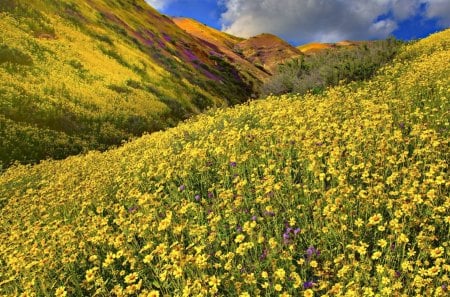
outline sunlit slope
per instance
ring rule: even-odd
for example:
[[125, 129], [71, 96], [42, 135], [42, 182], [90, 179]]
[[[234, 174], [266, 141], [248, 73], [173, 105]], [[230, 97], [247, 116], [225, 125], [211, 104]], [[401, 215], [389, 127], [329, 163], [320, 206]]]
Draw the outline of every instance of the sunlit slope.
[[331, 50], [338, 50], [341, 48], [351, 47], [354, 46], [366, 44], [368, 46], [372, 45], [370, 41], [354, 41], [345, 40], [335, 43], [324, 43], [314, 42], [298, 46], [297, 47], [301, 52], [307, 55], [311, 55], [324, 52], [324, 51]]
[[[231, 64], [233, 64], [239, 72], [244, 77], [256, 87], [260, 86], [262, 81], [268, 78], [269, 74], [264, 69], [258, 68], [255, 64], [248, 60], [246, 58], [239, 50], [238, 44], [244, 41], [244, 39], [236, 37], [209, 27], [195, 20], [188, 18], [174, 18], [173, 21], [181, 28], [190, 34], [208, 43], [211, 43], [217, 46]], [[282, 62], [281, 60], [277, 62]]]
[[113, 295], [122, 296], [158, 296], [156, 292], [173, 296], [212, 295], [219, 296], [338, 295], [361, 296], [446, 296], [450, 269], [450, 183], [448, 173], [449, 147], [450, 29], [406, 47], [391, 66], [386, 67], [370, 81], [331, 89], [321, 96], [289, 97], [274, 97], [200, 116], [175, 128], [143, 137], [120, 148], [102, 154], [94, 152], [82, 157], [71, 157], [63, 161], [47, 161], [37, 166], [12, 168], [0, 176], [0, 294], [7, 296], [26, 294], [69, 296]]
[[325, 50], [331, 49], [335, 46], [332, 44], [328, 43], [324, 43], [312, 42], [314, 43], [310, 43], [299, 46], [296, 48], [298, 49], [304, 53], [306, 54], [310, 54], [318, 52]]
[[43, 1], [5, 0], [0, 2], [0, 135], [3, 141], [0, 150], [0, 161], [6, 164], [14, 160], [32, 162], [48, 157], [61, 158], [87, 149], [107, 147], [131, 136], [162, 129], [211, 106], [225, 106], [243, 101], [253, 93], [252, 87], [242, 79], [235, 67], [213, 52], [221, 52], [212, 44], [207, 44], [185, 32], [173, 23], [171, 19], [160, 14], [141, 0], [109, 1], [105, 0], [91, 1], [83, 0]]

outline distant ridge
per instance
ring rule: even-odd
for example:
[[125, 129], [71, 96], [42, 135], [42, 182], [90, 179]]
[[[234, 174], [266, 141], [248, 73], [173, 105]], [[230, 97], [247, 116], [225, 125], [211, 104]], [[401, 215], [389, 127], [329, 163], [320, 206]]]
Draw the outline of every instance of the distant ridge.
[[318, 53], [322, 52], [326, 50], [330, 50], [342, 47], [349, 47], [358, 45], [364, 43], [370, 44], [370, 41], [358, 41], [344, 40], [334, 43], [327, 43], [313, 42], [298, 46], [297, 47], [301, 52], [307, 55], [315, 54]]

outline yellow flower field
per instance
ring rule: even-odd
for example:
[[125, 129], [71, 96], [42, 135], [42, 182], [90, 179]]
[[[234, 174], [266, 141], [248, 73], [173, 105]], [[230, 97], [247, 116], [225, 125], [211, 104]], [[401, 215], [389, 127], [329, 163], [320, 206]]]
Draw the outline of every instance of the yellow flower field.
[[146, 136], [104, 153], [94, 152], [60, 161], [45, 161], [36, 166], [21, 166], [10, 168], [0, 176], [0, 295], [7, 296], [448, 296], [450, 288], [450, 194], [449, 165], [450, 29], [405, 47], [391, 65], [385, 66], [373, 80], [333, 88], [321, 95], [271, 97], [232, 108], [208, 112], [167, 131]]

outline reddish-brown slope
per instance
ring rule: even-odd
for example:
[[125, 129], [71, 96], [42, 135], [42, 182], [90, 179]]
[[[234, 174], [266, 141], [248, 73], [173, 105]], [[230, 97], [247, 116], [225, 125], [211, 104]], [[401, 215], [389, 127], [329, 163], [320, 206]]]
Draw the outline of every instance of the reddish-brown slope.
[[284, 61], [290, 59], [303, 55], [301, 51], [275, 35], [264, 33], [248, 39], [241, 42], [236, 45], [236, 49], [240, 52], [241, 55], [254, 64], [271, 74], [275, 71], [277, 66]]
[[243, 55], [239, 54], [237, 47], [238, 44], [244, 41], [244, 39], [228, 34], [207, 26], [195, 20], [187, 18], [174, 18], [173, 21], [182, 29], [188, 33], [202, 40], [206, 44], [212, 44], [217, 47], [222, 57], [236, 67], [236, 68], [243, 77], [252, 84], [256, 86], [261, 84], [269, 75], [265, 70], [257, 67], [251, 62], [246, 59]]

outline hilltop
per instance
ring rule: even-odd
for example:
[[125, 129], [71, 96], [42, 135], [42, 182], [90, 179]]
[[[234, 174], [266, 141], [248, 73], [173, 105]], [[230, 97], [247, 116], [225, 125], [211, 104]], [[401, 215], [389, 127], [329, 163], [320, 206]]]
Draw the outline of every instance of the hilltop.
[[226, 109], [212, 110], [166, 131], [144, 136], [121, 147], [103, 153], [94, 152], [60, 161], [45, 161], [35, 166], [14, 166], [0, 176], [0, 294], [6, 296], [28, 295], [85, 296], [190, 296], [195, 295], [210, 296], [377, 296], [447, 296], [450, 266], [450, 200], [449, 161], [450, 29], [408, 45], [404, 45], [393, 62], [383, 67], [369, 80], [329, 88], [318, 94], [274, 96]]
[[255, 87], [259, 87], [269, 76], [266, 70], [258, 67], [241, 52], [238, 45], [246, 39], [236, 37], [209, 27], [195, 20], [187, 18], [174, 18], [173, 21], [181, 28], [190, 34], [208, 43], [216, 45], [230, 63], [233, 65], [251, 81]]
[[257, 66], [263, 69], [272, 75], [279, 64], [287, 60], [298, 57], [302, 55], [301, 51], [280, 38], [272, 34], [265, 33], [250, 38], [241, 42], [236, 45], [237, 49], [244, 57]]

